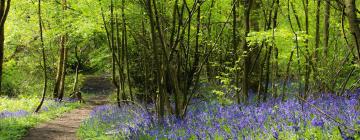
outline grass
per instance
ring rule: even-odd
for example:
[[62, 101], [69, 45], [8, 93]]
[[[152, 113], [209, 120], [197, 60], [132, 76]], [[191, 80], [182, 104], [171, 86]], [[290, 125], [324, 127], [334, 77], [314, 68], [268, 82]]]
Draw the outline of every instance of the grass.
[[38, 104], [40, 100], [39, 98], [12, 98], [0, 97], [0, 140], [15, 140], [20, 139], [26, 134], [28, 129], [33, 127], [43, 122], [48, 121], [66, 112], [76, 108], [80, 106], [80, 104], [75, 102], [64, 102], [60, 103], [52, 100], [46, 100], [42, 107], [40, 113], [33, 113]]

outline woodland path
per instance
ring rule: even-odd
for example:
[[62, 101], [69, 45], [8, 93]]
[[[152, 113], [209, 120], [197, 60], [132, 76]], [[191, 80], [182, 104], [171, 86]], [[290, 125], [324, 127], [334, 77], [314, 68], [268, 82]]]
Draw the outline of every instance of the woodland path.
[[112, 88], [111, 82], [106, 77], [102, 76], [90, 76], [86, 78], [85, 77], [85, 81], [81, 90], [87, 93], [91, 93], [96, 94], [89, 99], [85, 99], [86, 105], [80, 108], [72, 110], [72, 111], [65, 113], [57, 118], [48, 122], [41, 124], [29, 130], [27, 135], [22, 140], [77, 140], [76, 132], [80, 125], [82, 121], [88, 117], [93, 108], [99, 105], [107, 104], [108, 103], [107, 99], [108, 95], [103, 93], [109, 93]]

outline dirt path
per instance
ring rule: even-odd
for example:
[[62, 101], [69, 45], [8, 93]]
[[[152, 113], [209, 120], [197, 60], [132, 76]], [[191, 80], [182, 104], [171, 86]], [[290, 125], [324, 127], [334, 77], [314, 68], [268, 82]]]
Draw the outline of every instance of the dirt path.
[[46, 123], [40, 125], [34, 128], [30, 129], [27, 136], [25, 136], [23, 140], [76, 140], [76, 131], [77, 129], [80, 125], [83, 120], [87, 118], [92, 109], [92, 106], [87, 106], [77, 109], [73, 110], [61, 116], [56, 119]]
[[107, 99], [107, 95], [97, 95], [87, 100], [87, 105], [78, 109], [73, 110], [64, 114], [60, 116], [54, 120], [41, 124], [38, 126], [29, 130], [27, 135], [22, 139], [24, 140], [77, 140], [76, 133], [77, 129], [78, 129], [82, 121], [87, 118], [92, 110], [95, 106], [104, 104], [108, 103]]
[[93, 77], [91, 77], [91, 80], [84, 81], [91, 86], [85, 86], [83, 88], [91, 89], [96, 95], [91, 97], [90, 99], [85, 99], [87, 105], [78, 109], [73, 110], [64, 114], [60, 116], [54, 120], [41, 124], [29, 130], [27, 135], [22, 140], [77, 140], [76, 132], [80, 125], [82, 121], [88, 117], [91, 111], [95, 106], [100, 105], [106, 104], [108, 103], [107, 99], [108, 95], [103, 92], [97, 92], [100, 91], [105, 91], [100, 87], [92, 86], [93, 85], [97, 85], [96, 83], [104, 84], [103, 80], [104, 79], [100, 77], [101, 80], [97, 80]]

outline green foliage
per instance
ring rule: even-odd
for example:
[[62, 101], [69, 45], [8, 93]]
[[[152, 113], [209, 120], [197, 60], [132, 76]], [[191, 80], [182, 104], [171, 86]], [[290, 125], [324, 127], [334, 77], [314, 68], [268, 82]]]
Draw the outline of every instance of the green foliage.
[[237, 90], [237, 88], [236, 86], [232, 84], [231, 79], [229, 74], [224, 73], [220, 76], [215, 77], [220, 80], [221, 85], [216, 88], [213, 89], [212, 92], [213, 93], [216, 100], [217, 101], [223, 104], [232, 104], [233, 102], [234, 101], [227, 97], [232, 96], [233, 96], [235, 90]]
[[[243, 19], [244, 7], [241, 2], [237, 5], [236, 30], [232, 29], [232, 17], [233, 0], [214, 0], [213, 6], [210, 0], [206, 0], [201, 7], [201, 18], [200, 32], [196, 34], [197, 27], [196, 14], [192, 15], [189, 30], [184, 27], [184, 39], [179, 46], [174, 47], [175, 57], [168, 63], [179, 64], [189, 62], [178, 70], [180, 80], [182, 74], [188, 72], [194, 60], [195, 44], [195, 36], [199, 34], [200, 48], [200, 63], [210, 66], [199, 71], [201, 80], [208, 76], [216, 80], [200, 81], [204, 83], [211, 83], [209, 88], [203, 90], [210, 93], [203, 96], [222, 104], [230, 104], [234, 102], [235, 96], [240, 90], [243, 60], [243, 56], [249, 56], [254, 70], [248, 75], [251, 79], [249, 84], [255, 83], [264, 84], [259, 78], [265, 76], [265, 72], [270, 73], [270, 84], [279, 85], [289, 81], [291, 88], [301, 88], [306, 80], [310, 80], [311, 92], [335, 92], [343, 88], [350, 89], [360, 86], [359, 78], [359, 66], [355, 51], [350, 49], [352, 41], [348, 42], [351, 36], [347, 20], [344, 20], [344, 27], [342, 27], [342, 10], [335, 6], [331, 8], [329, 54], [325, 57], [323, 48], [324, 42], [321, 35], [319, 44], [320, 48], [315, 48], [316, 1], [309, 1], [309, 34], [305, 32], [305, 18], [303, 1], [299, 0], [280, 1], [279, 10], [276, 28], [269, 30], [262, 26], [268, 24], [272, 19], [268, 17], [274, 8], [271, 0], [255, 1], [251, 13], [251, 30], [248, 36], [244, 35]], [[111, 73], [111, 49], [108, 45], [106, 33], [104, 26], [110, 27], [110, 0], [67, 0], [68, 10], [64, 11], [60, 1], [54, 1], [44, 0], [43, 5], [43, 16], [44, 34], [49, 76], [49, 91], [51, 91], [55, 76], [58, 62], [60, 37], [65, 35], [69, 36], [65, 46], [69, 49], [69, 58], [67, 64], [66, 90], [71, 90], [76, 61], [74, 54], [75, 45], [79, 48], [81, 61], [80, 72], [85, 74], [90, 73]], [[38, 23], [37, 2], [32, 0], [12, 0], [12, 6], [5, 31], [5, 57], [2, 95], [25, 97], [34, 97], [40, 95], [43, 81]], [[147, 81], [149, 93], [157, 92], [156, 81], [155, 53], [151, 51], [152, 44], [149, 21], [144, 4], [140, 1], [130, 1], [125, 2], [125, 16], [127, 24], [129, 53], [130, 77], [137, 92], [144, 92], [144, 81]], [[157, 1], [161, 26], [163, 30], [166, 46], [173, 30], [170, 28], [174, 19], [173, 14], [173, 6], [176, 0]], [[301, 136], [309, 138], [318, 138], [322, 140], [320, 128], [311, 128], [299, 135], [294, 136], [284, 132], [279, 134], [281, 138], [297, 139]], [[23, 133], [22, 123], [27, 127], [32, 126], [37, 123], [36, 118], [40, 116], [30, 115], [34, 118], [20, 118], [15, 126], [22, 126], [15, 130]], [[271, 46], [279, 52], [277, 57], [273, 51], [270, 57], [269, 70], [263, 68], [266, 58], [266, 52]], [[121, 2], [115, 0], [115, 16], [121, 20]], [[100, 136], [99, 139], [107, 139], [108, 137], [87, 129], [89, 137]], [[187, 4], [184, 16], [189, 16], [187, 12], [194, 5], [192, 0], [186, 0]], [[324, 7], [322, 5], [320, 15], [321, 19], [320, 31], [323, 35], [323, 25]], [[30, 99], [30, 106], [22, 106], [26, 110], [32, 110], [35, 102]], [[310, 68], [310, 79], [305, 79], [305, 68]], [[248, 52], [243, 51], [241, 45], [247, 43], [250, 48]], [[13, 106], [1, 104], [0, 111], [5, 108], [11, 110]], [[16, 108], [26, 101], [20, 101], [13, 102]], [[233, 47], [234, 38], [239, 39], [238, 45]], [[295, 5], [290, 8], [287, 2], [291, 2]], [[182, 28], [180, 20], [176, 27]], [[111, 99], [115, 101], [115, 95], [111, 94]], [[124, 92], [128, 93], [128, 83]], [[8, 101], [0, 98], [0, 103]], [[349, 73], [355, 69], [348, 80]], [[104, 126], [98, 129], [104, 129], [109, 126]], [[101, 16], [103, 11], [105, 22]], [[158, 41], [153, 43], [160, 46]], [[178, 6], [182, 7], [182, 0]], [[233, 37], [233, 30], [237, 34]], [[209, 58], [205, 59], [209, 51]], [[24, 124], [27, 120], [31, 124]], [[360, 2], [356, 1], [359, 8]], [[247, 42], [243, 42], [246, 36]], [[255, 56], [259, 51], [259, 57]], [[13, 121], [9, 119], [5, 123]], [[317, 60], [314, 55], [318, 54]], [[206, 72], [212, 73], [207, 76]], [[305, 62], [310, 60], [311, 64]], [[353, 56], [350, 52], [355, 52]], [[338, 133], [335, 129], [334, 134]], [[124, 33], [120, 32], [119, 36]], [[287, 77], [288, 81], [284, 81]]]

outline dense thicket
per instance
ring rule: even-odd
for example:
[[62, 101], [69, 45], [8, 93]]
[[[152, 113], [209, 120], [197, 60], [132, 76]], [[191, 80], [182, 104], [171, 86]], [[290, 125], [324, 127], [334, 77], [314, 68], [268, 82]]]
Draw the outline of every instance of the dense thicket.
[[[5, 45], [1, 45], [1, 33], [0, 37], [0, 49], [5, 49], [5, 55], [1, 55], [3, 62], [2, 93], [13, 96], [34, 93], [39, 93], [44, 70], [50, 72], [46, 78], [50, 81], [48, 91], [53, 98], [63, 99], [64, 93], [77, 92], [78, 74], [97, 73], [111, 74], [115, 86], [118, 103], [127, 100], [139, 100], [156, 104], [156, 111], [161, 118], [167, 113], [174, 114], [180, 118], [185, 117], [189, 103], [195, 98], [217, 100], [225, 104], [230, 102], [245, 103], [255, 100], [259, 102], [272, 98], [280, 98], [285, 99], [294, 95], [300, 99], [324, 93], [344, 94], [346, 90], [352, 90], [359, 87], [360, 29], [359, 11], [360, 1], [350, 0], [221, 0], [82, 0], [42, 1], [42, 17], [39, 21], [37, 2], [30, 0], [13, 0], [5, 27]], [[2, 1], [0, 8], [1, 23], [5, 22], [10, 1]], [[44, 56], [48, 57], [43, 63], [41, 47], [44, 46]], [[44, 41], [39, 33], [39, 23], [43, 33]], [[2, 33], [4, 26], [0, 24]]]

